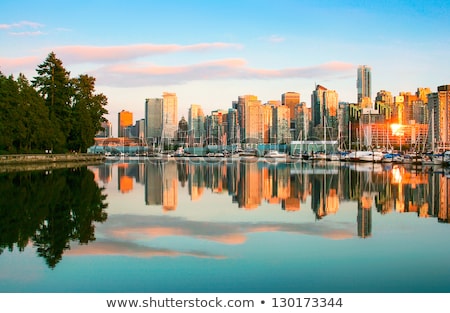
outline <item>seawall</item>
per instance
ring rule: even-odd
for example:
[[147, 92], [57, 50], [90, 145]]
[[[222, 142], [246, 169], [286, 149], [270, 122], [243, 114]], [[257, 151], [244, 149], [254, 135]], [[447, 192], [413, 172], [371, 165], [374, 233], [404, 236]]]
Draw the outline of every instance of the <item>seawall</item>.
[[67, 168], [79, 166], [83, 166], [103, 163], [105, 159], [104, 155], [86, 154], [18, 154], [14, 155], [0, 155], [0, 172], [5, 172], [21, 170], [40, 170], [62, 168]]

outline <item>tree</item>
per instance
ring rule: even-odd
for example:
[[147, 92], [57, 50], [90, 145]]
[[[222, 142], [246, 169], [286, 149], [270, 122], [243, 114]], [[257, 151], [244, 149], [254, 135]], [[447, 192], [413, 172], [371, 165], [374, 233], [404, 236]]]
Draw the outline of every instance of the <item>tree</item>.
[[17, 84], [12, 76], [6, 77], [0, 72], [0, 151], [13, 153], [17, 151], [15, 144], [15, 140], [17, 136], [17, 121], [20, 115], [17, 109], [18, 103], [19, 93]]
[[67, 150], [67, 146], [66, 141], [69, 135], [71, 128], [71, 103], [73, 94], [73, 90], [70, 81], [70, 73], [63, 66], [62, 61], [57, 58], [54, 52], [51, 52], [43, 63], [39, 65], [37, 69], [38, 76], [34, 77], [32, 84], [37, 90], [39, 94], [44, 100], [49, 112], [49, 118], [55, 128], [55, 132], [49, 133], [52, 144], [52, 148], [56, 151], [63, 151]]
[[19, 103], [22, 120], [21, 126], [23, 132], [21, 137], [23, 141], [20, 150], [23, 152], [41, 152], [50, 146], [49, 134], [56, 131], [50, 121], [49, 118], [48, 108], [45, 106], [44, 101], [30, 84], [26, 77], [20, 73], [17, 83], [19, 91]]
[[72, 110], [72, 127], [69, 139], [69, 145], [70, 150], [85, 151], [94, 144], [94, 138], [96, 133], [101, 130], [101, 122], [106, 121], [103, 115], [107, 113], [105, 107], [107, 104], [107, 99], [105, 95], [101, 94], [95, 94], [95, 78], [87, 75], [80, 75], [78, 78], [71, 81], [74, 89], [73, 105]]

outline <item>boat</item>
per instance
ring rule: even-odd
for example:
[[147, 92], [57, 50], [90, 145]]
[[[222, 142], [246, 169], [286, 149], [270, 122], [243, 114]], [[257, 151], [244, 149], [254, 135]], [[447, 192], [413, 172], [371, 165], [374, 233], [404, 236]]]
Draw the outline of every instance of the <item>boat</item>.
[[359, 161], [362, 162], [382, 162], [383, 159], [385, 154], [383, 152], [379, 151], [365, 151], [367, 152], [363, 154], [359, 157]]
[[382, 159], [381, 162], [384, 163], [390, 163], [394, 162], [395, 157], [399, 155], [398, 154], [392, 153], [387, 153], [385, 154], [384, 154]]
[[372, 152], [370, 151], [365, 151], [360, 150], [356, 151], [353, 151], [346, 155], [345, 158], [347, 161], [352, 162], [360, 162], [362, 157], [369, 155]]
[[446, 166], [450, 166], [450, 151], [446, 151], [445, 153], [444, 151], [443, 161], [443, 165]]
[[277, 159], [282, 158], [286, 158], [287, 156], [287, 154], [282, 152], [280, 152], [276, 150], [270, 150], [263, 156], [266, 158], [275, 158]]

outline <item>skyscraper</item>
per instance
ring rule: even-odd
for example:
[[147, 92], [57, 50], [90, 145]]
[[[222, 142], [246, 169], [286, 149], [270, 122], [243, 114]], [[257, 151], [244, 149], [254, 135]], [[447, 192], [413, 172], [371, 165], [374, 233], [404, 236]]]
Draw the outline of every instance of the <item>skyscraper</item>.
[[296, 92], [287, 92], [283, 94], [282, 95], [282, 105], [288, 107], [290, 111], [290, 123], [289, 127], [293, 129], [297, 128], [296, 127], [295, 122], [294, 116], [295, 118], [295, 106], [299, 104], [300, 104], [300, 94]]
[[118, 137], [124, 137], [128, 135], [126, 134], [125, 133], [125, 128], [126, 128], [133, 125], [133, 116], [132, 112], [131, 112], [123, 110], [122, 111], [118, 113]]
[[435, 145], [447, 148], [450, 146], [450, 85], [443, 85], [438, 87], [438, 91], [428, 94], [428, 102], [429, 112], [430, 116], [429, 121], [431, 127], [429, 127], [431, 133], [428, 137], [431, 144], [431, 141], [434, 136], [434, 143]]
[[150, 99], [146, 99], [145, 104], [145, 135], [148, 143], [154, 143], [159, 142], [162, 135], [163, 109], [163, 98], [152, 98]]
[[358, 104], [362, 103], [364, 98], [368, 98], [371, 99], [371, 68], [365, 65], [360, 65], [357, 70], [357, 100]]
[[205, 133], [204, 130], [204, 126], [205, 118], [203, 110], [201, 106], [197, 104], [191, 104], [188, 113], [188, 129], [189, 139], [190, 145], [197, 144], [201, 143], [204, 138]]
[[163, 95], [163, 138], [168, 139], [175, 139], [176, 135], [178, 123], [178, 112], [177, 97], [175, 93], [164, 92]]

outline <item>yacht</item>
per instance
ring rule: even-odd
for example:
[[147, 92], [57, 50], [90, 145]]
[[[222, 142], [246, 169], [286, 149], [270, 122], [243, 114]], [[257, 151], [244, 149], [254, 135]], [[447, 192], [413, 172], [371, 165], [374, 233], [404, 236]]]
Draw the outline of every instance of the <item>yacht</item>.
[[280, 152], [276, 150], [270, 150], [263, 156], [266, 158], [277, 158], [275, 159], [286, 158], [287, 156], [287, 154], [282, 152]]

